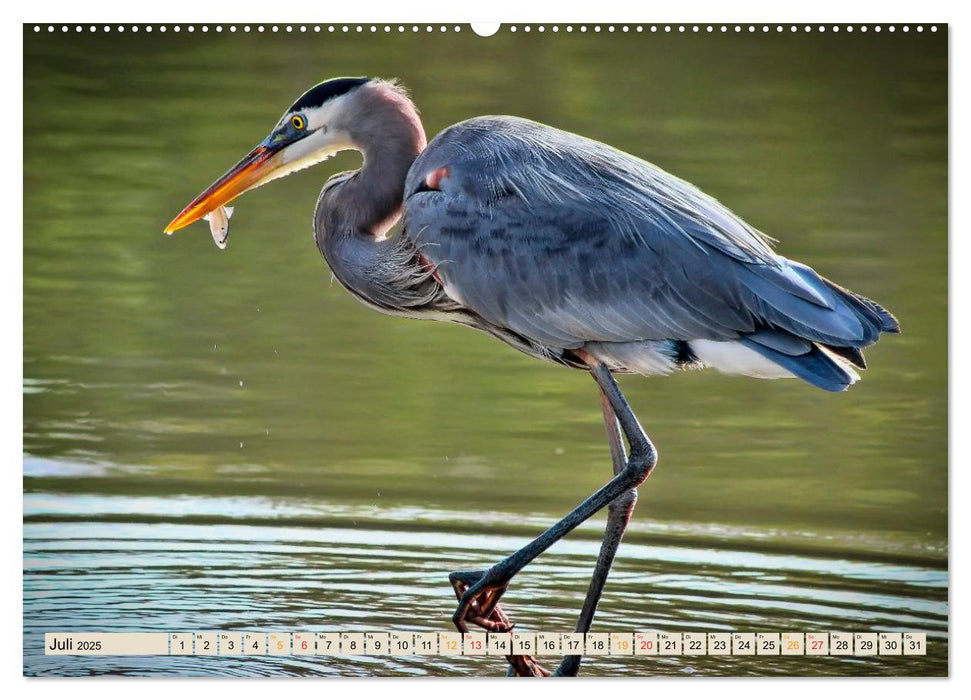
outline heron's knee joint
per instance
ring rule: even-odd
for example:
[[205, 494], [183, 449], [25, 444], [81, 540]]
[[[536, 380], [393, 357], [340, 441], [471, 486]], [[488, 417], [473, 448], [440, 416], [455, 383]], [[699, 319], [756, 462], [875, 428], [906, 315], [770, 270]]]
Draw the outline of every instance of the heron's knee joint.
[[645, 446], [636, 448], [631, 450], [626, 470], [630, 472], [632, 481], [631, 487], [634, 488], [645, 481], [656, 465], [658, 458], [657, 453], [653, 446], [648, 442]]

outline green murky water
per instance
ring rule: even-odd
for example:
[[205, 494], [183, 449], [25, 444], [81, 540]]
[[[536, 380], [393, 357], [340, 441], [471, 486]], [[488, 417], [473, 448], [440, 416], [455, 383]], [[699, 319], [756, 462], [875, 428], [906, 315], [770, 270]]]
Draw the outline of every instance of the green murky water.
[[[169, 238], [160, 230], [190, 199], [261, 139], [293, 98], [320, 79], [342, 74], [398, 76], [410, 87], [430, 135], [460, 119], [490, 112], [522, 115], [597, 138], [648, 159], [702, 187], [781, 242], [779, 251], [890, 307], [905, 328], [867, 353], [871, 368], [849, 393], [833, 396], [795, 382], [766, 382], [694, 372], [661, 379], [625, 378], [621, 383], [661, 453], [614, 569], [594, 630], [927, 630], [931, 654], [903, 659], [596, 659], [583, 666], [591, 674], [945, 674], [947, 670], [947, 77], [946, 34], [709, 35], [504, 33], [486, 40], [470, 33], [302, 34], [37, 34], [25, 29], [24, 237], [24, 672], [28, 674], [501, 674], [495, 660], [74, 658], [42, 656], [43, 631], [263, 629], [445, 630], [454, 604], [445, 577], [450, 570], [485, 566], [524, 543], [603, 483], [610, 470], [594, 383], [583, 374], [536, 362], [462, 327], [385, 318], [360, 306], [332, 281], [311, 239], [311, 213], [326, 175], [358, 165], [351, 153], [239, 199], [229, 249], [220, 254], [202, 223]], [[509, 614], [525, 629], [571, 630], [598, 547], [599, 519], [553, 549], [517, 578], [506, 597]]]

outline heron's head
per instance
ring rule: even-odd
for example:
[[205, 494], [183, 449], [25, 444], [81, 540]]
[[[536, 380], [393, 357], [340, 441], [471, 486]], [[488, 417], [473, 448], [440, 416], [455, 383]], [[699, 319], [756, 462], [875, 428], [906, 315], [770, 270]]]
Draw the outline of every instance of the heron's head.
[[372, 103], [380, 103], [383, 90], [398, 90], [392, 83], [366, 78], [337, 78], [319, 84], [307, 91], [289, 107], [267, 137], [247, 155], [189, 204], [164, 230], [170, 234], [203, 217], [244, 193], [263, 184], [316, 164], [343, 150], [360, 148], [355, 141], [356, 122], [368, 120], [361, 115], [373, 110]]

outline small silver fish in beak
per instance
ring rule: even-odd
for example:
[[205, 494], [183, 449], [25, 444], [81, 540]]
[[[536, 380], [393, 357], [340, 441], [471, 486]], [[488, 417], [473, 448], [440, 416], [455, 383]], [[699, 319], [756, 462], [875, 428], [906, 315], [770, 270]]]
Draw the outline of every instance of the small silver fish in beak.
[[209, 221], [211, 233], [216, 246], [222, 251], [227, 247], [227, 243], [229, 231], [229, 220], [233, 213], [234, 207], [221, 206], [203, 217], [205, 220]]

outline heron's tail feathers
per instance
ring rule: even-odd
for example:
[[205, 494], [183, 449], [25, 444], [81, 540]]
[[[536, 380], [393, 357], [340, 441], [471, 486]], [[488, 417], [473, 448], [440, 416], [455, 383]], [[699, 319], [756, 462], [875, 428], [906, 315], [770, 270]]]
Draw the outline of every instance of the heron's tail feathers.
[[845, 390], [860, 378], [851, 365], [866, 368], [862, 353], [856, 348], [834, 348], [793, 338], [806, 344], [801, 352], [797, 352], [795, 347], [784, 348], [772, 347], [771, 343], [760, 342], [759, 337], [763, 332], [759, 332], [743, 337], [739, 342], [792, 374], [824, 390], [836, 392]]
[[879, 304], [830, 281], [803, 264], [779, 257], [779, 266], [749, 266], [744, 283], [760, 304], [762, 327], [742, 337], [739, 342], [774, 364], [816, 386], [831, 391], [842, 391], [859, 379], [853, 367], [866, 369], [866, 361], [861, 350], [877, 342], [881, 332], [897, 333], [901, 330], [897, 319]]
[[743, 336], [739, 342], [792, 374], [820, 388], [830, 391], [843, 391], [860, 379], [854, 368], [866, 369], [866, 361], [861, 349], [874, 343], [881, 332], [900, 333], [900, 327], [895, 317], [878, 304], [820, 277], [835, 298], [831, 313], [854, 318], [862, 329], [862, 334], [836, 342], [820, 340], [819, 336], [806, 338], [793, 331], [780, 328], [764, 328]]
[[900, 333], [900, 326], [898, 320], [887, 310], [875, 302], [840, 286], [825, 278], [819, 277], [837, 295], [839, 299], [848, 305], [862, 323], [867, 323], [878, 332]]
[[[882, 332], [899, 332], [900, 328], [896, 318], [880, 305], [830, 281], [803, 264], [779, 257], [779, 267], [765, 266], [749, 266], [741, 278], [744, 286], [753, 296], [749, 303], [758, 308], [762, 323], [767, 327], [786, 331], [799, 338], [833, 348], [863, 348], [875, 343]], [[851, 352], [849, 357], [839, 351], [835, 352], [855, 364], [856, 354]]]

